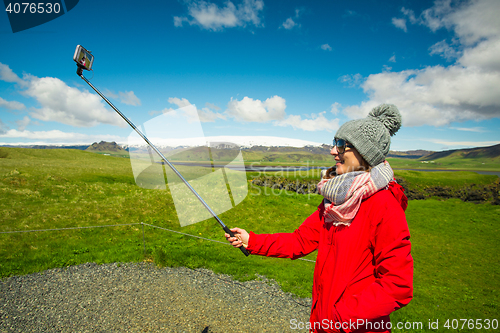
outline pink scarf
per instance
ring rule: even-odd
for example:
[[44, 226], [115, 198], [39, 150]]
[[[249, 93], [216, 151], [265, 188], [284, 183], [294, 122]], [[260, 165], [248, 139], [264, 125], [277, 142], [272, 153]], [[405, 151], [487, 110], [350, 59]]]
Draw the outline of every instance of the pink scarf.
[[394, 173], [388, 162], [386, 161], [372, 168], [370, 172], [359, 171], [343, 174], [330, 179], [322, 179], [318, 184], [318, 192], [324, 196], [324, 201], [325, 209], [324, 214], [325, 222], [335, 225], [344, 225], [349, 226], [356, 215], [358, 211], [362, 201], [382, 189], [387, 187], [389, 183], [394, 177]]

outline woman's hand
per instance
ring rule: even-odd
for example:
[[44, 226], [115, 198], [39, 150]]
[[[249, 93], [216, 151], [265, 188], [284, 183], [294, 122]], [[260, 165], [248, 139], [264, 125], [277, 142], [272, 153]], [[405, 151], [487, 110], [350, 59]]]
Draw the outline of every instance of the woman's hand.
[[230, 235], [226, 233], [225, 236], [226, 238], [233, 247], [238, 248], [244, 245], [244, 249], [248, 247], [249, 235], [247, 231], [243, 229], [237, 228], [233, 228], [231, 229], [230, 229], [234, 234], [235, 237], [231, 237]]

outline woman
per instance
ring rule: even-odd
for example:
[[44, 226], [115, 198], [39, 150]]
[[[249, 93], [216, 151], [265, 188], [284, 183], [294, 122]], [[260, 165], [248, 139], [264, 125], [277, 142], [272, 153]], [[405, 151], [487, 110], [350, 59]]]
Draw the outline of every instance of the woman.
[[413, 295], [413, 260], [411, 256], [410, 235], [404, 212], [408, 203], [401, 187], [394, 181], [392, 169], [385, 160], [390, 148], [390, 137], [396, 133], [401, 125], [401, 115], [395, 106], [383, 104], [373, 109], [367, 118], [347, 122], [337, 131], [331, 152], [336, 162], [336, 176], [330, 179], [322, 179], [318, 185], [319, 193], [325, 197], [317, 210], [293, 233], [257, 234], [234, 227], [235, 237], [225, 236], [234, 247], [244, 246], [251, 254], [284, 258], [298, 259], [318, 249], [314, 275], [310, 321], [307, 326], [314, 332], [390, 332], [391, 326], [389, 314], [409, 303]]

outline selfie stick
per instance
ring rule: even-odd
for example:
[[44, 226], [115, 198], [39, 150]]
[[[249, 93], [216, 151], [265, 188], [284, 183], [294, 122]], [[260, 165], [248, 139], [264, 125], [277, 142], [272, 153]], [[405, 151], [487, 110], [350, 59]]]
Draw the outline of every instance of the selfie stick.
[[[151, 142], [147, 138], [125, 115], [121, 112], [89, 81], [83, 76], [83, 71], [84, 67], [78, 64], [77, 74], [95, 91], [126, 121], [146, 142], [161, 158], [175, 173], [185, 184], [204, 206], [217, 221], [220, 224], [224, 231], [232, 237], [235, 237], [233, 233], [222, 221], [210, 207], [196, 191], [180, 173]], [[250, 253], [241, 245], [240, 249], [247, 257]]]

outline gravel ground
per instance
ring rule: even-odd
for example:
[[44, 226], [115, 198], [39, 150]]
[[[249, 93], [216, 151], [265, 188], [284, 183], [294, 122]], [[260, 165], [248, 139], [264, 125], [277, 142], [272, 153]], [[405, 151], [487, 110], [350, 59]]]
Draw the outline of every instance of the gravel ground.
[[227, 332], [294, 332], [301, 331], [292, 329], [291, 320], [304, 323], [308, 321], [311, 299], [298, 299], [284, 292], [275, 284], [265, 279], [243, 282], [232, 280], [229, 276], [216, 274], [206, 269], [170, 268], [157, 268], [152, 263], [100, 265], [89, 263], [61, 269], [55, 269], [23, 276], [16, 276], [0, 280], [0, 332]]

